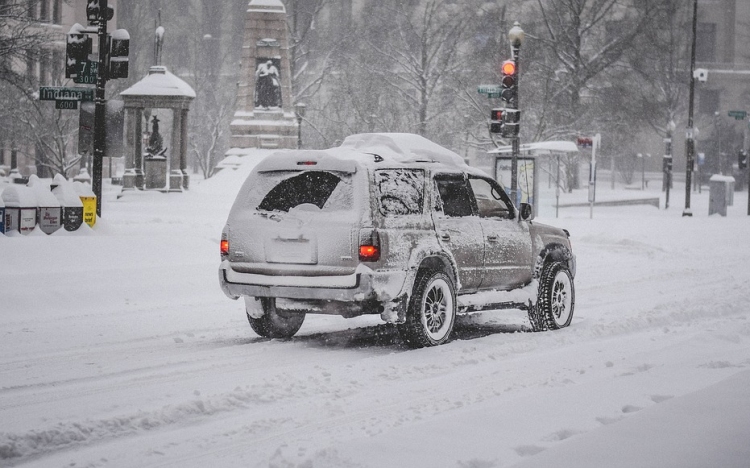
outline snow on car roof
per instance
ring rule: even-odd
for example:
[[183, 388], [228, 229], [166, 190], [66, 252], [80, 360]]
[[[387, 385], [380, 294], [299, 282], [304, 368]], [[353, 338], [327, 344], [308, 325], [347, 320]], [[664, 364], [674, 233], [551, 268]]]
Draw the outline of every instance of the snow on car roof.
[[353, 135], [346, 138], [340, 147], [323, 150], [311, 150], [281, 151], [274, 153], [257, 165], [256, 171], [261, 172], [301, 169], [308, 164], [320, 170], [333, 170], [351, 173], [356, 171], [357, 166], [372, 166], [384, 162], [401, 164], [414, 163], [438, 163], [454, 167], [468, 167], [459, 155], [419, 135], [402, 133], [371, 133]]

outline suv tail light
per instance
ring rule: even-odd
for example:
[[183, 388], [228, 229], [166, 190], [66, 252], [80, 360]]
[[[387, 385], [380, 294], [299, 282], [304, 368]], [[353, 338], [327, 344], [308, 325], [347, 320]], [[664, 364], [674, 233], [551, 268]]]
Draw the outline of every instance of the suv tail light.
[[377, 262], [380, 258], [380, 241], [378, 232], [374, 229], [364, 229], [360, 231], [359, 254], [359, 260], [363, 262]]
[[220, 251], [222, 258], [227, 257], [229, 254], [229, 242], [225, 235], [223, 235], [220, 244]]

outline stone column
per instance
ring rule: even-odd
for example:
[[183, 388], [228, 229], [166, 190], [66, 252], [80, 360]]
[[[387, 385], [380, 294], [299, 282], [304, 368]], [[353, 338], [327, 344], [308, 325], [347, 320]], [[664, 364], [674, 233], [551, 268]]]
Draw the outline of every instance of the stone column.
[[182, 136], [182, 121], [183, 115], [180, 109], [176, 108], [172, 110], [173, 117], [172, 121], [171, 142], [171, 148], [169, 151], [169, 192], [181, 192], [183, 186], [181, 166], [182, 153], [185, 145], [181, 138]]
[[144, 190], [144, 186], [143, 155], [142, 139], [143, 131], [142, 127], [143, 115], [143, 108], [135, 108], [134, 153], [135, 187], [140, 190]]
[[189, 110], [186, 108], [181, 110], [181, 128], [180, 137], [181, 141], [180, 164], [180, 168], [182, 175], [183, 184], [182, 185], [183, 189], [187, 190], [189, 187], [189, 175], [187, 171], [187, 159], [188, 125], [188, 114]]

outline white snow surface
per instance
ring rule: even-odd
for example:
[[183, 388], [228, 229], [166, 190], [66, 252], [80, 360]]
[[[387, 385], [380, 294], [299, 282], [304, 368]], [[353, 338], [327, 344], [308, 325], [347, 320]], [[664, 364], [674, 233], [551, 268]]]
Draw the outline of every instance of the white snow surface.
[[[0, 236], [0, 467], [452, 467], [747, 467], [750, 459], [750, 253], [746, 193], [738, 193], [726, 217], [708, 216], [708, 189], [692, 195], [693, 218], [683, 218], [678, 195], [668, 211], [648, 206], [596, 207], [590, 220], [588, 208], [564, 208], [558, 220], [544, 179], [538, 220], [569, 229], [578, 263], [575, 317], [568, 329], [531, 334], [523, 311], [492, 311], [458, 318], [452, 341], [437, 348], [410, 350], [403, 345], [393, 325], [383, 325], [378, 316], [349, 319], [310, 315], [298, 334], [290, 340], [263, 340], [252, 332], [245, 318], [243, 301], [228, 300], [217, 286], [220, 232], [240, 186], [259, 158], [250, 156], [236, 170], [226, 169], [207, 181], [194, 180], [186, 193], [128, 192], [118, 199], [119, 188], [104, 184], [103, 216], [91, 230], [86, 224], [77, 232]], [[586, 190], [561, 195], [561, 202], [586, 201]], [[616, 199], [620, 192], [603, 183], [598, 197]], [[677, 182], [672, 195], [685, 193]], [[664, 196], [655, 186], [651, 196]]]
[[165, 96], [176, 97], [195, 98], [196, 94], [192, 87], [184, 81], [170, 72], [163, 66], [152, 66], [147, 76], [126, 90], [121, 92], [120, 95], [125, 96]]

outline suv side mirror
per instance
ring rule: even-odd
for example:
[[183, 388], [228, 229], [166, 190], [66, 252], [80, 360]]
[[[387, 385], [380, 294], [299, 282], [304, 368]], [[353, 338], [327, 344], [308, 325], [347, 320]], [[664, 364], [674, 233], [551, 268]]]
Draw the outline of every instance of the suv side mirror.
[[519, 212], [520, 214], [520, 220], [525, 221], [529, 221], [534, 219], [534, 214], [533, 205], [526, 203], [521, 203]]

